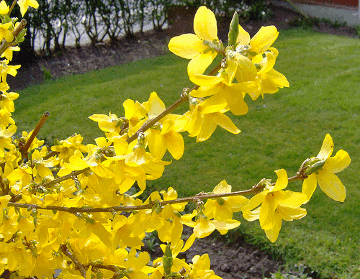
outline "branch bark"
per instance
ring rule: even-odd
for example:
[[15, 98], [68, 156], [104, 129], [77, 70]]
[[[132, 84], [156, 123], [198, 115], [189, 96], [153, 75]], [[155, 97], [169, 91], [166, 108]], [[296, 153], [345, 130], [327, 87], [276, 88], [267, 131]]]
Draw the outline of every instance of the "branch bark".
[[84, 266], [75, 256], [68, 248], [67, 245], [63, 244], [61, 244], [60, 247], [61, 252], [71, 259], [71, 260], [75, 265], [76, 269], [79, 270], [79, 271], [84, 278], [86, 278], [86, 270]]
[[[47, 210], [62, 211], [72, 213], [78, 213], [83, 212], [83, 213], [106, 212], [131, 211], [138, 210], [142, 210], [151, 209], [154, 204], [149, 204], [137, 206], [117, 206], [101, 208], [81, 207], [72, 207], [54, 206], [50, 206], [44, 207], [34, 204], [25, 204], [13, 202], [9, 201], [8, 206], [11, 206], [21, 208], [31, 208], [39, 210]], [[195, 202], [199, 200], [203, 200], [207, 199], [216, 198], [244, 195], [253, 195], [258, 193], [262, 191], [264, 187], [258, 183], [251, 188], [247, 190], [238, 191], [229, 193], [213, 194], [214, 193], [206, 194], [201, 193], [191, 197], [179, 198], [174, 200], [162, 201], [158, 203], [160, 206], [164, 206], [168, 204], [173, 204], [189, 202]], [[298, 175], [288, 178], [289, 182], [303, 179]], [[272, 185], [276, 185], [273, 182]]]

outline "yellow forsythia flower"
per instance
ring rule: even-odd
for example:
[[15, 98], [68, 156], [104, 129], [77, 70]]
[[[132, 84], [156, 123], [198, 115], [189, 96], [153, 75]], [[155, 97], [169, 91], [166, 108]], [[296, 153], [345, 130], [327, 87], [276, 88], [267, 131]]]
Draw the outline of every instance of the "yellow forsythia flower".
[[[204, 214], [209, 218], [213, 218], [216, 220], [225, 220], [232, 219], [233, 215], [233, 212], [237, 212], [241, 211], [242, 207], [248, 203], [248, 199], [243, 196], [237, 195], [238, 196], [233, 196], [220, 198], [216, 199], [209, 199], [205, 204], [205, 209]], [[231, 193], [231, 185], [228, 185], [224, 179], [214, 188], [213, 192], [214, 194]]]
[[12, 33], [9, 29], [12, 25], [12, 22], [7, 22], [9, 23], [1, 24], [0, 25], [0, 39], [1, 41], [4, 37], [7, 42], [12, 42], [14, 38], [13, 34]]
[[[278, 177], [275, 186], [268, 186], [261, 192], [250, 199], [248, 205], [244, 206], [242, 210], [244, 212], [243, 217], [249, 221], [253, 221], [259, 219], [261, 227], [265, 232], [268, 238], [271, 242], [275, 242], [281, 228], [282, 219], [289, 221], [302, 218], [306, 215], [306, 209], [299, 208], [306, 200], [306, 195], [302, 193], [296, 193], [288, 190], [286, 191], [282, 191], [287, 187], [288, 181], [288, 177], [286, 172], [283, 168], [279, 170], [275, 171]], [[259, 206], [260, 205], [260, 209], [250, 212]]]
[[229, 117], [224, 114], [227, 110], [227, 104], [224, 98], [219, 98], [215, 95], [201, 102], [199, 99], [194, 98], [190, 99], [190, 103], [196, 103], [190, 106], [190, 110], [184, 115], [190, 119], [183, 129], [189, 132], [189, 137], [197, 137], [197, 141], [204, 141], [208, 139], [213, 133], [218, 125], [221, 127], [234, 134], [240, 133], [240, 131], [233, 123]]
[[39, 5], [37, 1], [35, 0], [18, 0], [18, 2], [17, 2], [20, 8], [20, 13], [21, 11], [22, 16], [24, 16], [29, 6], [33, 7], [33, 8], [37, 9]]
[[[181, 158], [183, 154], [184, 150], [184, 141], [182, 136], [179, 132], [186, 123], [187, 122], [182, 121], [182, 116], [174, 114], [168, 114], [160, 120], [149, 129], [145, 133], [147, 142], [150, 152], [154, 158], [161, 159], [164, 155], [167, 149], [176, 160]], [[143, 104], [147, 111], [149, 119], [156, 117], [166, 109], [165, 105], [155, 92], [152, 92], [148, 101]]]
[[331, 136], [327, 134], [324, 140], [319, 154], [315, 157], [326, 162], [324, 164], [320, 169], [315, 172], [311, 174], [304, 180], [302, 188], [302, 192], [307, 195], [307, 201], [310, 199], [318, 183], [322, 191], [327, 195], [334, 200], [343, 202], [346, 197], [346, 190], [343, 184], [335, 174], [342, 171], [350, 164], [351, 160], [350, 156], [347, 152], [343, 150], [339, 150], [334, 157], [330, 157], [333, 151], [334, 144]]
[[4, 151], [5, 147], [6, 149], [10, 149], [12, 143], [11, 138], [14, 134], [15, 133], [17, 128], [15, 125], [11, 125], [7, 127], [4, 125], [0, 124], [0, 155], [1, 159], [5, 155]]
[[4, 15], [8, 14], [9, 10], [9, 8], [5, 1], [3, 0], [0, 2], [0, 14], [3, 15]]
[[213, 12], [202, 5], [196, 12], [194, 20], [194, 28], [195, 34], [185, 34], [172, 38], [169, 43], [169, 50], [179, 56], [191, 60], [188, 65], [188, 74], [203, 74], [206, 69], [212, 62], [217, 55], [217, 53], [214, 49], [219, 42], [217, 35], [217, 24], [215, 16]]

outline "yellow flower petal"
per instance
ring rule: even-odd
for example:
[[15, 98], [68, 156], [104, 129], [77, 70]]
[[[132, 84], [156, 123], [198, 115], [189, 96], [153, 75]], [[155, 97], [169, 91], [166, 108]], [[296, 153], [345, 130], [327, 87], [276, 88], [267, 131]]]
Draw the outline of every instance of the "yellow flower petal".
[[351, 163], [351, 159], [349, 155], [346, 151], [342, 150], [339, 150], [334, 157], [329, 157], [323, 167], [323, 170], [330, 172], [335, 173], [341, 172], [343, 170]]
[[331, 155], [333, 151], [334, 145], [332, 137], [328, 134], [326, 134], [325, 138], [322, 145], [321, 149], [319, 153], [316, 157], [320, 159], [324, 160], [328, 159]]
[[[208, 85], [206, 84], [199, 84], [195, 82], [197, 81], [196, 77], [192, 77], [195, 75], [202, 75], [213, 61], [217, 54], [216, 52], [212, 51], [207, 51], [209, 52], [202, 53], [194, 57], [188, 64], [187, 70], [190, 80], [194, 83], [200, 85]], [[214, 81], [220, 78], [213, 77]], [[202, 77], [198, 77], [198, 79], [200, 78]]]
[[204, 218], [200, 217], [200, 222], [196, 225], [194, 229], [194, 233], [197, 238], [203, 238], [211, 234], [216, 228], [216, 226], [215, 225]]
[[226, 181], [225, 180], [221, 181], [213, 190], [213, 193], [217, 194], [226, 193], [230, 193], [231, 191], [231, 185], [228, 185]]
[[150, 129], [150, 132], [147, 138], [148, 142], [148, 145], [150, 152], [154, 158], [158, 159], [162, 159], [166, 151], [164, 139], [162, 135], [161, 136], [161, 131], [156, 129]]
[[259, 206], [256, 210], [250, 211], [246, 210], [246, 211], [242, 209], [243, 211], [243, 215], [244, 219], [245, 219], [250, 222], [254, 221], [259, 219], [260, 209], [260, 208]]
[[228, 220], [232, 218], [233, 216], [233, 212], [226, 202], [224, 203], [226, 204], [220, 205], [217, 201], [213, 201], [215, 202], [213, 210], [213, 218], [216, 220]]
[[141, 165], [146, 164], [149, 162], [149, 159], [144, 148], [139, 146], [136, 146], [132, 152], [126, 157], [125, 162], [128, 166], [136, 167]]
[[234, 84], [230, 86], [226, 86], [221, 92], [223, 96], [226, 100], [232, 113], [235, 115], [243, 115], [247, 113], [248, 111], [248, 106], [245, 101], [244, 101], [242, 92], [238, 90], [237, 86], [234, 86]]
[[310, 199], [312, 195], [316, 188], [317, 184], [317, 175], [314, 173], [313, 173], [309, 176], [303, 182], [302, 189], [302, 193], [303, 193], [307, 196], [307, 200], [303, 203], [307, 203]]
[[36, 0], [18, 0], [18, 2], [17, 2], [20, 8], [20, 10], [23, 17], [26, 12], [29, 6], [33, 7], [33, 8], [37, 9], [39, 5]]
[[165, 137], [166, 146], [170, 153], [172, 155], [174, 159], [179, 160], [182, 156], [184, 152], [184, 140], [181, 134], [173, 132], [173, 133], [166, 134]]
[[281, 206], [277, 208], [277, 213], [278, 211], [280, 215], [283, 220], [288, 221], [293, 221], [293, 219], [300, 219], [306, 216], [307, 212], [306, 209], [298, 207], [298, 208], [281, 207]]
[[201, 108], [201, 112], [204, 116], [206, 114], [215, 113], [223, 110], [227, 107], [227, 103], [225, 99], [223, 98], [221, 94], [215, 94], [215, 95], [209, 98], [208, 98], [199, 105], [200, 110]]
[[239, 226], [240, 224], [240, 222], [236, 220], [230, 219], [228, 220], [212, 220], [211, 223], [213, 223], [216, 227], [217, 230], [222, 234], [226, 234], [228, 231], [229, 230], [233, 229]]
[[260, 89], [256, 82], [252, 81], [247, 81], [249, 82], [245, 82], [234, 84], [231, 85], [235, 87], [233, 88], [238, 88], [243, 92], [247, 93], [252, 99], [252, 100], [256, 100], [260, 95]]
[[260, 223], [262, 229], [267, 230], [273, 228], [274, 224], [274, 215], [277, 205], [277, 203], [273, 196], [274, 195], [268, 194], [265, 198], [261, 206], [259, 219]]
[[194, 34], [184, 34], [179, 36], [173, 37], [170, 41], [168, 46], [170, 51], [179, 56], [186, 59], [191, 59], [203, 52], [207, 47], [203, 45], [202, 41]]
[[250, 42], [250, 37], [249, 33], [244, 30], [242, 26], [239, 25], [239, 32], [238, 36], [236, 40], [236, 43], [240, 45], [248, 45]]
[[235, 60], [237, 63], [236, 78], [237, 82], [241, 83], [242, 82], [251, 81], [255, 80], [256, 74], [257, 76], [257, 71], [255, 66], [253, 62], [248, 58], [240, 54], [236, 53], [235, 58]]
[[[200, 94], [197, 95], [197, 93], [193, 91], [191, 92], [194, 92], [194, 97], [202, 97], [209, 96], [218, 92], [218, 88], [215, 87], [215, 86], [223, 81], [223, 78], [218, 76], [210, 76], [199, 74], [191, 74], [193, 75], [189, 75], [189, 79], [195, 84], [200, 86], [213, 87], [215, 91], [211, 91], [213, 90], [212, 88], [202, 89], [203, 90], [210, 90], [204, 94], [199, 91]], [[206, 96], [204, 96], [200, 95], [202, 94]]]
[[276, 212], [274, 216], [273, 225], [273, 226], [271, 229], [265, 230], [266, 235], [269, 240], [273, 243], [277, 240], [281, 227], [282, 223], [282, 219], [278, 213]]
[[261, 75], [261, 93], [266, 93], [271, 94], [275, 93], [281, 88], [285, 87], [289, 87], [289, 83], [284, 75], [273, 69], [271, 69], [271, 70]]
[[288, 177], [287, 172], [283, 169], [280, 169], [275, 171], [276, 175], [277, 173], [278, 178], [276, 182], [274, 187], [269, 191], [272, 192], [273, 192], [285, 189], [287, 187], [288, 181]]
[[277, 197], [277, 201], [280, 206], [282, 206], [292, 208], [297, 208], [301, 206], [306, 200], [307, 199], [307, 195], [300, 193], [289, 191], [282, 191], [278, 194], [281, 194]]
[[264, 53], [274, 42], [277, 38], [279, 34], [275, 26], [269, 26], [265, 27], [261, 27], [260, 29], [250, 41], [251, 49], [251, 51], [258, 53]]
[[194, 233], [188, 238], [188, 239], [185, 244], [181, 251], [182, 252], [184, 252], [188, 250], [193, 244], [196, 239], [196, 237]]
[[326, 171], [319, 170], [318, 175], [318, 182], [320, 187], [324, 193], [334, 200], [344, 202], [344, 201], [346, 197], [346, 189], [338, 177], [334, 174], [330, 172], [324, 172]]
[[1, 15], [5, 15], [8, 14], [9, 10], [9, 8], [4, 0], [2, 0], [0, 4], [0, 13]]
[[274, 67], [278, 53], [279, 53], [277, 49], [273, 48], [270, 48], [271, 51], [269, 51], [265, 53], [266, 57], [259, 62], [260, 66], [262, 67], [260, 71], [259, 70], [258, 75], [268, 72]]
[[151, 94], [148, 102], [146, 102], [146, 105], [144, 104], [148, 111], [148, 115], [150, 118], [158, 116], [161, 113], [166, 109], [166, 107], [165, 105], [155, 92], [152, 92]]
[[200, 142], [207, 140], [213, 133], [215, 130], [217, 126], [217, 124], [213, 121], [212, 116], [213, 115], [206, 114], [208, 115], [204, 115], [204, 120], [202, 124], [200, 132], [197, 137], [197, 141]]
[[219, 112], [214, 114], [213, 119], [217, 125], [218, 125], [224, 129], [234, 134], [237, 134], [241, 132], [235, 125], [232, 121], [228, 116], [224, 114]]
[[191, 118], [187, 125], [186, 124], [185, 131], [186, 129], [189, 133], [189, 136], [192, 137], [197, 136], [200, 132], [204, 119], [198, 108], [195, 108], [195, 111], [191, 114]]
[[213, 41], [218, 39], [217, 34], [217, 24], [215, 14], [204, 6], [201, 6], [197, 11], [194, 18], [194, 30], [196, 35], [203, 40]]
[[243, 211], [249, 211], [259, 206], [264, 200], [266, 196], [269, 192], [268, 190], [264, 190], [264, 191], [257, 194], [250, 199], [248, 204], [245, 207], [244, 205]]
[[[67, 274], [62, 278], [67, 279], [82, 279], [85, 277], [78, 275]], [[89, 267], [89, 269], [91, 273], [91, 269]]]
[[200, 79], [201, 78], [206, 77], [199, 83], [205, 83], [209, 82], [210, 84], [213, 83], [215, 83], [214, 84], [207, 86], [201, 86], [196, 90], [192, 90], [190, 94], [191, 96], [199, 98], [204, 97], [210, 96], [215, 94], [219, 92], [219, 89], [220, 91], [222, 87], [221, 80], [222, 82], [221, 78], [217, 77], [215, 78], [217, 79], [212, 79], [212, 77], [211, 76], [207, 76], [201, 75]]

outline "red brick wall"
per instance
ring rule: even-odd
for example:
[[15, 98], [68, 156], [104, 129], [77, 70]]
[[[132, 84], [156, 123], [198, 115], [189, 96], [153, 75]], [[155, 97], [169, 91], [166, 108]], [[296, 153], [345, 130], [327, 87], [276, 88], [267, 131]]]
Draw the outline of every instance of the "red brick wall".
[[358, 0], [293, 0], [294, 2], [301, 3], [315, 4], [319, 5], [334, 6], [342, 6], [357, 7], [359, 2]]

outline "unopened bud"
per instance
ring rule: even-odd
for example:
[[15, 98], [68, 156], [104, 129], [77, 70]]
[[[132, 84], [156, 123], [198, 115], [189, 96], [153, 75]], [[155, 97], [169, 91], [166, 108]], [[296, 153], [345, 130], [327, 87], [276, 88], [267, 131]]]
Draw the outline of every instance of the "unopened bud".
[[272, 187], [271, 183], [271, 179], [267, 179], [263, 178], [264, 179], [261, 179], [259, 183], [257, 183], [254, 187], [253, 185], [254, 190], [256, 188], [260, 188], [265, 189], [263, 188], [270, 189]]
[[160, 122], [156, 122], [151, 128], [153, 129], [160, 130], [161, 131], [163, 126]]
[[184, 99], [188, 98], [188, 97], [190, 93], [190, 89], [188, 88], [183, 88], [183, 91], [180, 95], [181, 98]]
[[316, 157], [314, 157], [306, 159], [300, 168], [299, 173], [304, 176], [308, 176], [313, 173], [322, 168], [324, 165], [326, 161]]
[[140, 132], [142, 133], [139, 133], [138, 137], [138, 141], [137, 145], [144, 147], [145, 145], [145, 137], [144, 133]]
[[236, 11], [235, 11], [231, 22], [230, 25], [228, 36], [228, 45], [235, 45], [236, 43], [237, 38], [239, 34], [239, 17]]
[[221, 68], [225, 69], [226, 67], [227, 69], [227, 61], [225, 57], [224, 57], [221, 62]]
[[225, 199], [220, 197], [216, 199], [218, 200], [217, 201], [219, 205], [224, 205], [225, 201]]
[[171, 273], [171, 268], [173, 264], [173, 260], [172, 253], [170, 247], [170, 243], [168, 243], [165, 249], [165, 250], [163, 258], [163, 262], [164, 272], [167, 276], [168, 275]]

